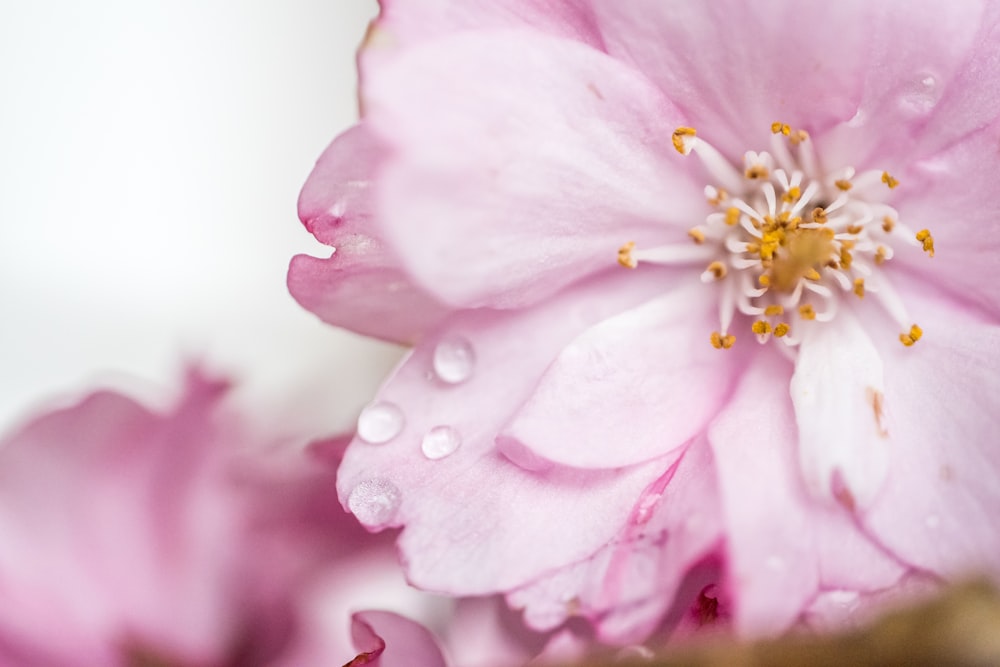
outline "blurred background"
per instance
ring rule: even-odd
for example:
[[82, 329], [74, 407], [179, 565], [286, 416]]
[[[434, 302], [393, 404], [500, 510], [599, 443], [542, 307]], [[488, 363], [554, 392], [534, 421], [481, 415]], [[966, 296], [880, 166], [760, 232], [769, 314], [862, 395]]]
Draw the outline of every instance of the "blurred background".
[[267, 432], [324, 434], [351, 427], [356, 415], [401, 351], [321, 324], [288, 296], [284, 281], [287, 264], [293, 253], [330, 254], [304, 231], [295, 216], [298, 191], [327, 142], [356, 119], [354, 52], [377, 8], [374, 0], [290, 0], [283, 2], [200, 0], [161, 2], [43, 0], [6, 5], [0, 27], [0, 428], [4, 432], [38, 408], [76, 396], [95, 383], [158, 395], [152, 387], [176, 387], [183, 363], [198, 359], [240, 381], [237, 399], [252, 410]]

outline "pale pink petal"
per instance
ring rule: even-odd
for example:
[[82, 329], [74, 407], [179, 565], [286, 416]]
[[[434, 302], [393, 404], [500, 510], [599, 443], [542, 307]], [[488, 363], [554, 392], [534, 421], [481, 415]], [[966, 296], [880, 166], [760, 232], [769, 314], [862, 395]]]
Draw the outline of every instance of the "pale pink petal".
[[319, 159], [299, 197], [299, 215], [306, 227], [321, 242], [336, 248], [335, 254], [325, 259], [300, 254], [292, 259], [288, 275], [288, 288], [298, 303], [328, 323], [394, 342], [412, 343], [425, 331], [440, 322], [447, 310], [432, 297], [412, 283], [400, 269], [398, 262], [382, 241], [372, 211], [372, 178], [384, 158], [385, 150], [362, 123], [338, 136]]
[[708, 431], [719, 473], [719, 488], [727, 536], [727, 553], [734, 626], [742, 635], [779, 634], [792, 625], [821, 588], [851, 588], [855, 590], [877, 590], [893, 584], [905, 572], [900, 564], [882, 552], [858, 530], [845, 508], [813, 500], [802, 485], [795, 451], [796, 437], [791, 402], [786, 394], [792, 366], [781, 356], [764, 350], [747, 371], [731, 403]]
[[924, 325], [924, 337], [910, 349], [887, 339], [882, 350], [886, 369], [886, 406], [891, 442], [891, 474], [876, 504], [861, 517], [869, 532], [902, 560], [920, 568], [949, 577], [959, 577], [979, 571], [1000, 574], [1000, 449], [997, 445], [1000, 422], [997, 400], [1000, 390], [1000, 328], [995, 323], [985, 322], [947, 302], [914, 293], [905, 295], [915, 318]]
[[[493, 445], [497, 432], [527, 395], [547, 364], [568, 341], [591, 324], [630, 307], [661, 289], [657, 281], [638, 280], [632, 272], [616, 271], [574, 288], [536, 308], [505, 312], [471, 311], [454, 315], [441, 334], [430, 337], [410, 355], [382, 389], [375, 401], [398, 405], [405, 420], [398, 435], [386, 444], [370, 444], [358, 438], [348, 449], [337, 480], [343, 502], [373, 528], [405, 524], [400, 544], [410, 580], [421, 588], [465, 594], [477, 594], [513, 589], [548, 571], [589, 556], [614, 536], [638, 493], [660, 472], [655, 464], [619, 470], [589, 471], [547, 466], [530, 470], [502, 456]], [[448, 384], [435, 375], [434, 353], [437, 344], [452, 345], [458, 340], [467, 342], [476, 361], [470, 377], [460, 384]], [[432, 459], [422, 453], [422, 439], [435, 427], [449, 427], [460, 445], [449, 455]]]
[[896, 203], [901, 221], [914, 231], [928, 228], [934, 237], [935, 253], [932, 259], [917, 246], [898, 253], [886, 270], [903, 267], [909, 275], [893, 276], [893, 281], [904, 292], [907, 283], [933, 282], [935, 288], [945, 290], [957, 303], [971, 303], [986, 309], [994, 318], [1000, 314], [1000, 292], [989, 277], [1000, 275], [1000, 226], [996, 222], [1000, 217], [1000, 152], [996, 149], [1000, 141], [1000, 123], [973, 134], [932, 158], [913, 163], [898, 189], [899, 197]]
[[520, 30], [451, 36], [416, 48], [372, 73], [365, 89], [366, 121], [395, 152], [384, 168], [378, 190], [378, 215], [385, 236], [417, 282], [454, 305], [509, 307], [537, 302], [574, 281], [617, 264], [617, 249], [630, 240], [643, 247], [686, 240], [686, 229], [707, 211], [700, 187], [679, 171], [687, 166], [670, 144], [677, 113], [659, 92], [627, 66], [581, 44]]
[[361, 653], [344, 667], [359, 667], [363, 665], [372, 665], [372, 667], [446, 667], [446, 663], [434, 637], [427, 629], [415, 622], [392, 612], [380, 611], [363, 611], [352, 615], [352, 635], [355, 647]]
[[699, 439], [686, 448], [679, 459], [661, 459], [661, 464], [670, 466], [640, 494], [617, 537], [590, 558], [542, 578], [507, 596], [513, 606], [525, 608], [525, 621], [541, 629], [554, 628], [573, 614], [590, 618], [601, 641], [622, 645], [645, 640], [663, 621], [666, 611], [679, 602], [676, 597], [692, 567], [715, 551], [722, 536], [711, 449], [704, 440]]
[[849, 508], [868, 506], [883, 484], [889, 469], [888, 443], [883, 418], [884, 383], [882, 361], [867, 332], [852, 313], [843, 308], [834, 322], [811, 329], [801, 344], [790, 386], [799, 437], [799, 458], [805, 487], [816, 497], [839, 502]]
[[564, 348], [527, 401], [502, 433], [503, 444], [517, 443], [545, 459], [568, 466], [610, 468], [647, 461], [676, 448], [703, 430], [730, 392], [731, 377], [739, 370], [738, 355], [714, 349], [709, 343], [709, 334], [718, 328], [717, 286], [693, 283], [591, 327]]

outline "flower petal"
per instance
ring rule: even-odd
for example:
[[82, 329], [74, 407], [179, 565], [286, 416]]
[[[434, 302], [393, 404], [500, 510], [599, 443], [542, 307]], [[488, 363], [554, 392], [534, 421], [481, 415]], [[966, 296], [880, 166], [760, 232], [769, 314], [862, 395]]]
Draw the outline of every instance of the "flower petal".
[[656, 89], [625, 65], [579, 43], [521, 31], [455, 35], [408, 51], [406, 58], [392, 60], [372, 74], [365, 89], [366, 121], [393, 150], [379, 186], [378, 212], [385, 236], [417, 281], [434, 294], [453, 305], [510, 307], [536, 302], [584, 276], [616, 265], [618, 247], [631, 240], [644, 247], [668, 242], [664, 222], [680, 225], [672, 235], [685, 241], [684, 230], [708, 211], [699, 186], [688, 181], [669, 139], [678, 114]]
[[884, 384], [882, 362], [868, 334], [849, 310], [841, 309], [835, 322], [812, 328], [801, 344], [790, 389], [799, 431], [799, 456], [805, 485], [814, 496], [834, 499], [852, 510], [856, 505], [868, 506], [881, 487], [888, 472], [889, 458], [883, 419]]
[[355, 647], [361, 653], [344, 667], [367, 665], [375, 667], [446, 667], [446, 662], [432, 634], [420, 624], [392, 612], [380, 611], [362, 611], [352, 615], [352, 635]]
[[709, 439], [714, 450], [727, 537], [727, 555], [734, 611], [733, 618], [737, 631], [748, 635], [781, 633], [796, 620], [821, 588], [849, 588], [862, 591], [879, 590], [897, 581], [905, 569], [876, 546], [855, 525], [851, 516], [840, 507], [815, 500], [803, 489], [794, 447], [796, 439], [791, 406], [786, 390], [788, 379], [787, 360], [774, 353], [764, 353], [749, 368], [729, 405], [709, 430]]
[[408, 280], [382, 242], [372, 212], [372, 178], [386, 151], [363, 124], [359, 124], [337, 137], [319, 159], [299, 197], [299, 215], [308, 230], [322, 243], [336, 247], [336, 252], [327, 260], [300, 254], [293, 258], [289, 268], [288, 287], [294, 299], [328, 323], [394, 342], [410, 343], [443, 319], [447, 309]]
[[588, 468], [612, 468], [651, 460], [679, 446], [703, 430], [729, 392], [731, 380], [739, 365], [731, 353], [714, 349], [708, 342], [709, 333], [719, 327], [715, 302], [717, 286], [699, 284], [676, 290], [593, 326], [565, 347], [543, 376], [535, 391], [502, 433], [501, 446], [515, 443], [550, 461], [564, 465]]
[[1000, 573], [1000, 452], [996, 435], [1000, 430], [1000, 413], [997, 409], [1000, 386], [1000, 328], [996, 324], [980, 321], [953, 303], [907, 293], [907, 301], [917, 317], [928, 325], [919, 343], [908, 349], [888, 341], [883, 354], [886, 365], [886, 406], [892, 443], [890, 477], [875, 505], [861, 518], [871, 534], [902, 560], [940, 575], [956, 577], [975, 572]]
[[[617, 271], [575, 287], [534, 309], [504, 312], [468, 311], [456, 314], [441, 332], [415, 349], [380, 392], [377, 400], [399, 405], [406, 422], [399, 434], [386, 444], [376, 445], [357, 440], [349, 447], [339, 473], [338, 485], [342, 500], [349, 508], [351, 492], [376, 479], [380, 489], [393, 488], [391, 508], [378, 524], [406, 526], [399, 542], [410, 580], [419, 587], [455, 593], [476, 594], [507, 590], [523, 585], [543, 573], [587, 557], [613, 537], [639, 491], [660, 472], [655, 464], [621, 470], [583, 471], [542, 465], [540, 469], [527, 469], [498, 454], [493, 441], [499, 429], [522, 402], [550, 360], [574, 336], [593, 323], [649, 297], [659, 286], [635, 282], [631, 273]], [[460, 384], [450, 386], [433, 375], [436, 343], [467, 339], [476, 358], [472, 376]], [[461, 443], [452, 454], [434, 460], [420, 453], [422, 440], [433, 427], [450, 426]]]

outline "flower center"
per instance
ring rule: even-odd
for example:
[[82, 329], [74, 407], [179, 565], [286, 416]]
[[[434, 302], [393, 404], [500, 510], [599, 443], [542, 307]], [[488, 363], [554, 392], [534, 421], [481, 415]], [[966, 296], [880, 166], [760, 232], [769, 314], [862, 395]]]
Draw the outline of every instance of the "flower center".
[[900, 183], [886, 171], [871, 171], [858, 174], [850, 166], [828, 174], [821, 170], [807, 133], [779, 122], [772, 124], [772, 152], [746, 152], [741, 170], [734, 166], [692, 128], [680, 127], [673, 134], [673, 145], [683, 156], [695, 151], [715, 183], [705, 186], [705, 195], [712, 209], [705, 221], [689, 230], [689, 236], [698, 249], [683, 250], [675, 246], [641, 249], [628, 242], [618, 252], [618, 262], [628, 268], [636, 268], [640, 262], [675, 264], [693, 260], [708, 261], [700, 279], [721, 284], [720, 330], [711, 333], [710, 341], [717, 349], [731, 349], [737, 337], [729, 331], [737, 311], [753, 319], [749, 329], [762, 344], [775, 337], [792, 347], [800, 343], [809, 328], [833, 321], [842, 297], [861, 298], [873, 293], [903, 330], [898, 339], [907, 347], [920, 339], [923, 331], [909, 320], [905, 308], [879, 268], [894, 256], [893, 247], [903, 243], [919, 246], [933, 258], [934, 239], [927, 229], [914, 233], [900, 222], [897, 211], [881, 199]]

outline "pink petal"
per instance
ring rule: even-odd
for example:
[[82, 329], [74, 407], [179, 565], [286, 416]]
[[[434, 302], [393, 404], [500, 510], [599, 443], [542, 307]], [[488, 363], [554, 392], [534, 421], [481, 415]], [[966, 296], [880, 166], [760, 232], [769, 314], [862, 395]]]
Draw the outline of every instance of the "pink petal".
[[851, 312], [843, 308], [834, 322], [810, 330], [800, 347], [790, 388], [799, 435], [799, 458], [805, 486], [815, 497], [838, 501], [853, 510], [855, 505], [868, 506], [884, 482], [889, 466], [887, 435], [883, 422], [884, 379], [881, 359], [868, 334]]
[[394, 613], [382, 611], [363, 611], [352, 615], [352, 633], [354, 644], [360, 654], [345, 667], [368, 665], [375, 667], [446, 667], [446, 663], [434, 638], [428, 630], [419, 624]]
[[626, 66], [587, 46], [523, 31], [457, 35], [423, 45], [371, 72], [365, 89], [366, 121], [394, 151], [380, 181], [378, 209], [385, 237], [420, 284], [452, 305], [508, 307], [537, 302], [584, 276], [615, 266], [618, 248], [629, 240], [646, 247], [670, 241], [665, 223], [679, 224], [671, 238], [687, 241], [683, 231], [707, 212], [700, 185], [689, 183], [669, 139], [678, 114], [656, 89]]
[[728, 537], [727, 550], [734, 626], [742, 634], [778, 634], [791, 626], [821, 588], [851, 588], [857, 590], [877, 590], [891, 585], [903, 574], [903, 568], [874, 545], [857, 529], [848, 513], [841, 508], [814, 501], [802, 486], [795, 451], [794, 415], [786, 393], [791, 367], [784, 358], [764, 350], [747, 371], [731, 402], [708, 432], [715, 455], [724, 519]]
[[918, 247], [897, 252], [889, 268], [902, 267], [910, 274], [892, 278], [902, 292], [908, 282], [931, 281], [935, 289], [944, 289], [955, 301], [969, 302], [986, 309], [994, 318], [1000, 314], [1000, 292], [988, 277], [1000, 275], [1000, 225], [995, 224], [1000, 215], [1000, 181], [995, 177], [1000, 171], [1000, 158], [996, 146], [1000, 139], [1000, 123], [971, 135], [935, 157], [915, 163], [899, 187], [899, 199], [896, 203], [902, 221], [915, 232], [925, 228], [933, 233], [936, 254], [931, 259]]
[[542, 458], [564, 465], [588, 468], [611, 468], [647, 461], [676, 448], [703, 430], [730, 390], [731, 378], [737, 369], [736, 357], [709, 346], [708, 335], [718, 328], [717, 286], [697, 284], [676, 290], [591, 327], [562, 350], [529, 399], [502, 433], [505, 444], [517, 443]]
[[996, 447], [1000, 423], [997, 401], [1000, 390], [1000, 327], [980, 320], [956, 303], [914, 294], [906, 294], [907, 303], [924, 329], [924, 337], [910, 349], [887, 340], [882, 351], [886, 369], [886, 407], [892, 444], [891, 471], [886, 487], [875, 504], [862, 518], [870, 533], [903, 561], [946, 577], [960, 577], [975, 572], [1000, 573], [1000, 450]]
[[722, 534], [712, 454], [705, 440], [698, 439], [677, 458], [669, 457], [659, 460], [665, 471], [642, 491], [618, 537], [590, 558], [547, 576], [507, 596], [513, 606], [525, 608], [525, 621], [540, 629], [548, 629], [563, 623], [572, 613], [591, 619], [601, 640], [616, 644], [643, 642], [660, 625], [667, 610], [677, 603], [676, 597], [685, 578], [693, 566], [717, 549]]
[[[400, 543], [410, 580], [422, 588], [474, 595], [515, 588], [549, 571], [589, 556], [613, 537], [641, 489], [661, 472], [656, 463], [622, 470], [588, 471], [546, 466], [529, 470], [500, 455], [493, 444], [497, 432], [526, 397], [548, 363], [568, 341], [593, 323], [628, 308], [661, 288], [655, 281], [635, 281], [631, 272], [616, 271], [574, 288], [536, 308], [508, 312], [470, 311], [454, 315], [441, 334], [429, 338], [415, 350], [383, 388], [376, 400], [399, 405], [406, 422], [398, 436], [386, 444], [374, 445], [357, 439], [348, 449], [337, 480], [343, 502], [374, 521], [373, 526], [406, 525]], [[476, 362], [471, 377], [459, 385], [448, 385], [433, 375], [436, 343], [455, 340], [456, 335], [469, 341]], [[421, 441], [432, 428], [449, 426], [462, 443], [451, 455], [432, 460], [421, 453]], [[370, 512], [366, 512], [365, 502], [383, 501]], [[366, 494], [350, 499], [356, 487]]]

